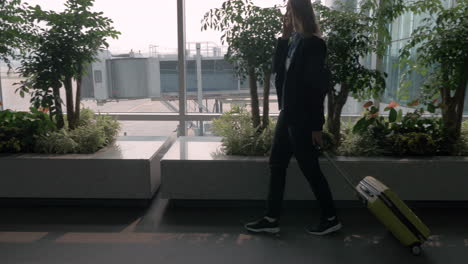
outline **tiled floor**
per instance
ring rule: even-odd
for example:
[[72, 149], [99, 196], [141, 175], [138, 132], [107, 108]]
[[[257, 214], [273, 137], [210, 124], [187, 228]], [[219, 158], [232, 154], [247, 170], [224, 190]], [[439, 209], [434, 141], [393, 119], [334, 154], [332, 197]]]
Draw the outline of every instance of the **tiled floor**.
[[468, 209], [447, 208], [443, 209], [427, 208], [415, 209], [421, 218], [432, 228], [434, 234], [432, 241], [425, 243], [423, 256], [413, 257], [407, 248], [402, 247], [364, 208], [349, 208], [340, 210], [340, 215], [345, 227], [342, 232], [326, 237], [316, 237], [306, 234], [303, 230], [303, 226], [315, 220], [317, 209], [295, 208], [286, 208], [282, 221], [282, 236], [251, 235], [242, 229], [242, 223], [256, 217], [262, 211], [259, 207], [179, 207], [166, 200], [156, 198], [150, 207], [146, 208], [60, 207], [12, 208], [1, 208], [0, 227], [0, 264], [25, 263], [61, 264], [76, 263], [129, 263], [133, 264], [142, 263], [292, 263], [437, 263], [445, 264], [456, 263], [468, 263]]

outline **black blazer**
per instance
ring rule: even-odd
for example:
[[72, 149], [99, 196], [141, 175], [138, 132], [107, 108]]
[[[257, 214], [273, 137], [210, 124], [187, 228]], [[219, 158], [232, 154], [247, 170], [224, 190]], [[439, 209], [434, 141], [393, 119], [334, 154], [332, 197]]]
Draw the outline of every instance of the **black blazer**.
[[[273, 62], [273, 71], [275, 74], [275, 84], [278, 98], [279, 110], [283, 110], [289, 123], [296, 124], [303, 124], [315, 131], [321, 131], [324, 123], [324, 98], [326, 94], [324, 90], [326, 79], [324, 71], [325, 67], [325, 60], [327, 51], [325, 41], [318, 37], [313, 36], [303, 38], [298, 44], [291, 60], [290, 66], [286, 74], [285, 69], [286, 58], [288, 51], [288, 40], [280, 38], [277, 40], [277, 44]], [[284, 109], [281, 109], [281, 102], [283, 95], [285, 102]], [[282, 93], [282, 85], [285, 80], [285, 94]]]

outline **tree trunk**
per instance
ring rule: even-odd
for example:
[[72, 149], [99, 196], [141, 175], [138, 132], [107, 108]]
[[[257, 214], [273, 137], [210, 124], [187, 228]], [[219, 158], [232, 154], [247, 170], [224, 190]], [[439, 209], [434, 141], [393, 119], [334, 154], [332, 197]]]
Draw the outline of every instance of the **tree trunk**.
[[259, 102], [257, 88], [257, 81], [256, 77], [255, 70], [254, 68], [250, 68], [249, 71], [249, 84], [251, 100], [252, 116], [253, 127], [259, 129], [260, 129], [260, 119], [259, 106]]
[[[377, 54], [376, 63], [376, 67], [375, 69], [381, 73], [385, 72], [384, 71], [384, 65], [383, 63], [384, 59], [383, 55], [381, 55]], [[376, 109], [380, 109], [381, 99], [381, 97], [379, 96], [373, 96], [374, 106], [378, 108]], [[380, 33], [379, 37], [379, 41], [384, 41]]]
[[[56, 125], [58, 129], [62, 129], [64, 126], [64, 120], [63, 116], [62, 103], [60, 95], [60, 87], [53, 87], [54, 102], [55, 108], [55, 114], [54, 112], [55, 117]], [[49, 112], [52, 114], [52, 111]]]
[[[448, 150], [452, 152], [453, 146], [460, 137], [461, 133], [461, 126], [463, 119], [464, 104], [468, 82], [468, 75], [464, 74], [459, 82], [456, 90], [454, 96], [450, 96], [450, 88], [445, 86], [441, 90], [442, 104], [441, 108], [442, 112], [442, 118], [444, 126], [444, 130], [447, 140]], [[468, 62], [465, 63], [460, 70], [462, 72], [468, 72]]]
[[341, 84], [341, 91], [335, 95], [334, 88], [330, 89], [328, 93], [328, 108], [327, 125], [327, 129], [329, 133], [331, 133], [336, 144], [336, 147], [338, 147], [340, 143], [341, 137], [340, 131], [341, 127], [341, 115], [344, 104], [346, 103], [349, 92], [349, 86], [346, 84]]
[[0, 74], [0, 111], [3, 111], [3, 102], [2, 91], [1, 76], [1, 71]]
[[69, 129], [73, 129], [72, 130], [76, 128], [75, 124], [74, 113], [73, 95], [72, 86], [72, 77], [71, 77], [65, 77], [64, 85], [66, 94], [66, 96], [67, 118], [69, 127]]
[[269, 71], [264, 71], [264, 86], [263, 105], [263, 114], [262, 129], [266, 129], [269, 125], [269, 104], [270, 88], [271, 72]]
[[82, 82], [81, 80], [81, 76], [79, 76], [76, 81], [77, 83], [76, 94], [75, 101], [76, 99], [75, 106], [75, 115], [74, 113], [75, 124], [78, 124], [80, 119], [80, 115], [81, 99], [81, 86]]
[[[389, 18], [382, 20], [379, 21], [379, 29], [377, 35], [377, 41], [380, 45], [384, 45], [386, 51], [387, 50], [389, 46], [389, 40], [384, 39], [384, 34], [381, 32], [386, 31], [388, 32], [388, 22], [386, 22], [382, 24], [382, 21], [384, 21], [388, 19]], [[380, 53], [382, 52], [378, 52], [374, 55], [376, 55], [376, 61], [375, 70], [379, 71], [381, 73], [385, 72], [384, 71], [384, 57], [386, 53], [386, 52]], [[378, 109], [380, 109], [381, 100], [381, 96], [373, 96], [374, 106]], [[378, 8], [382, 7], [386, 2], [387, 4], [386, 0], [379, 0], [378, 3]]]

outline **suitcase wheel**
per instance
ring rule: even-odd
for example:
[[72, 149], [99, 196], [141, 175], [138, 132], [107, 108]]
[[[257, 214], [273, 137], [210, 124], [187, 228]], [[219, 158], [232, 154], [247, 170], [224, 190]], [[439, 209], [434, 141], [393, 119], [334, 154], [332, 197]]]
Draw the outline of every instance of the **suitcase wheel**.
[[422, 251], [421, 246], [419, 245], [414, 245], [412, 246], [411, 247], [411, 251], [414, 256], [418, 256], [421, 255]]

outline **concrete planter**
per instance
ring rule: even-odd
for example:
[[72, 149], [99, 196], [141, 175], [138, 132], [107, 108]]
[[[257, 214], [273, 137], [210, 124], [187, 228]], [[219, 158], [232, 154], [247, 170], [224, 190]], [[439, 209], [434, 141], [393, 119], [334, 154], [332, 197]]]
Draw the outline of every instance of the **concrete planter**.
[[160, 185], [160, 159], [174, 141], [176, 137], [121, 137], [112, 145], [92, 154], [46, 155], [40, 154], [0, 155], [0, 198], [36, 198], [73, 199], [151, 199]]
[[[161, 187], [162, 197], [174, 199], [221, 200], [261, 200], [266, 198], [269, 179], [268, 158], [264, 157], [227, 156], [220, 153], [221, 137], [179, 137], [161, 161]], [[372, 158], [364, 157], [337, 157], [337, 163], [357, 180], [369, 175], [376, 177], [393, 189], [405, 200], [416, 201], [468, 201], [468, 157], [451, 157], [403, 158], [381, 157]], [[315, 199], [294, 158], [289, 165], [285, 196], [285, 200], [304, 200]], [[354, 194], [327, 160], [321, 159], [321, 168], [329, 181], [335, 200], [356, 201]]]

